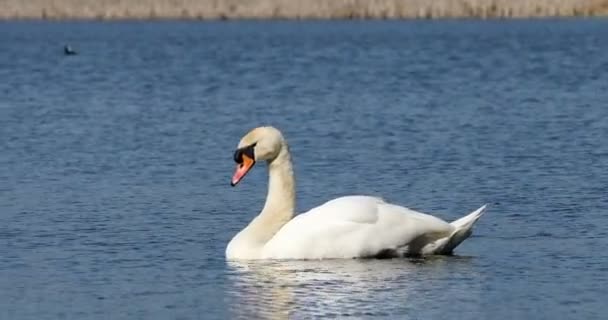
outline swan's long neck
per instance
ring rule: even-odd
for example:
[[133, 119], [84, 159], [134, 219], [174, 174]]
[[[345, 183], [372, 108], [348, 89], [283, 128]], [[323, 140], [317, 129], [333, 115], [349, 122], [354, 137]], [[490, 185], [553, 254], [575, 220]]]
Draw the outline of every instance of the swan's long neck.
[[232, 240], [227, 249], [227, 254], [229, 258], [258, 258], [263, 247], [294, 215], [295, 205], [295, 182], [291, 160], [287, 146], [284, 142], [281, 150], [276, 158], [268, 163], [269, 175], [268, 193], [264, 207], [258, 216]]
[[256, 231], [267, 241], [270, 240], [279, 229], [293, 217], [295, 208], [295, 182], [290, 154], [286, 145], [284, 143], [279, 154], [275, 159], [268, 163], [269, 175], [268, 192], [265, 204], [260, 214], [254, 219], [250, 225], [256, 227]]

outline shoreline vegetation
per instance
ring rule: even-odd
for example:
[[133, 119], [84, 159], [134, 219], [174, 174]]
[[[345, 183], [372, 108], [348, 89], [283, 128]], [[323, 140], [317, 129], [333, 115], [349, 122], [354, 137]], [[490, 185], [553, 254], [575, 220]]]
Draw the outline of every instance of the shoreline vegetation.
[[185, 19], [194, 20], [265, 19], [424, 19], [447, 18], [524, 18], [598, 16], [608, 16], [608, 0], [0, 0], [0, 20], [38, 19], [49, 20], [80, 19], [111, 20], [130, 19]]

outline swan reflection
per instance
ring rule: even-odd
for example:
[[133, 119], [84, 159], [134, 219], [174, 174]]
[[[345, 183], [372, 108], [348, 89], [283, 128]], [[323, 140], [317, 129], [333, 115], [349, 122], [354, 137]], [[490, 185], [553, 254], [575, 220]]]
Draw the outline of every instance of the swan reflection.
[[[352, 317], [359, 318], [404, 316], [413, 310], [430, 308], [437, 303], [450, 303], [450, 295], [458, 297], [466, 295], [467, 299], [479, 299], [480, 285], [479, 276], [473, 267], [472, 258], [439, 256], [420, 259], [364, 260], [278, 261], [252, 261], [242, 262], [228, 261], [228, 305], [232, 306], [231, 318], [266, 319], [284, 319], [330, 317]], [[450, 284], [447, 288], [438, 287]]]

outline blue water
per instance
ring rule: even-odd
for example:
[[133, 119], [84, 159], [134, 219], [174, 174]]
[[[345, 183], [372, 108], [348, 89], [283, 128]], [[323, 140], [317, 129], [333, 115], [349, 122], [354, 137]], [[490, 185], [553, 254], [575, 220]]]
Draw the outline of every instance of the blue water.
[[[572, 20], [526, 21], [306, 22], [236, 22], [214, 23], [156, 22], [10, 22], [0, 23], [0, 319], [304, 319], [329, 317], [364, 319], [603, 319], [608, 315], [608, 138], [608, 20]], [[477, 224], [473, 236], [457, 248], [454, 256], [416, 259], [280, 262], [238, 264], [224, 262], [224, 249], [229, 240], [261, 210], [266, 193], [266, 167], [260, 164], [234, 189], [229, 184], [234, 168], [232, 154], [241, 136], [254, 127], [270, 124], [283, 130], [294, 158], [299, 213], [340, 195], [368, 193], [451, 221], [489, 202], [488, 212]], [[64, 57], [63, 44], [69, 44], [80, 54]]]

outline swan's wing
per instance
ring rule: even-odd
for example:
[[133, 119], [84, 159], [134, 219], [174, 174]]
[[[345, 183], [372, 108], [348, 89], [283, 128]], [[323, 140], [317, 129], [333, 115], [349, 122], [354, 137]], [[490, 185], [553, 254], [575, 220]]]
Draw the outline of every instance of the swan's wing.
[[411, 244], [422, 237], [433, 239], [444, 237], [452, 232], [453, 228], [450, 224], [438, 218], [403, 207], [387, 203], [378, 198], [363, 196], [349, 196], [335, 199], [297, 216], [285, 225], [264, 247], [263, 254], [264, 258], [293, 259], [341, 258], [373, 256], [378, 254], [384, 250], [399, 250]]

